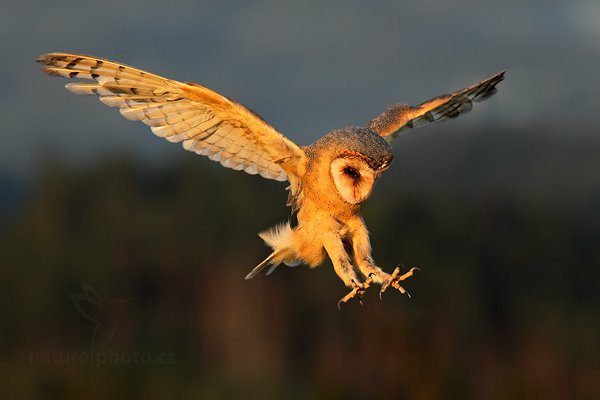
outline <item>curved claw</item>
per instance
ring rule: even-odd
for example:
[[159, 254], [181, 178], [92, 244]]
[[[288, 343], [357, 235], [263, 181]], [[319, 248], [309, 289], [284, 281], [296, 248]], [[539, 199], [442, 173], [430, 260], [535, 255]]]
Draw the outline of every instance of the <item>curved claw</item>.
[[407, 294], [408, 297], [411, 298], [410, 294], [406, 291], [407, 290], [398, 283], [407, 279], [412, 276], [413, 276], [414, 272], [420, 270], [419, 268], [415, 267], [411, 268], [409, 271], [404, 274], [399, 276], [400, 272], [400, 267], [403, 265], [399, 265], [401, 266], [396, 267], [392, 274], [388, 277], [382, 285], [379, 295], [381, 300], [383, 294], [389, 286], [391, 286], [398, 290], [403, 294]]
[[364, 293], [369, 286], [372, 282], [371, 273], [368, 278], [361, 284], [356, 282], [352, 279], [353, 288], [348, 294], [338, 301], [337, 305], [339, 310], [341, 308], [341, 304], [347, 302], [353, 298], [358, 297], [359, 304], [363, 305], [362, 296], [363, 298]]

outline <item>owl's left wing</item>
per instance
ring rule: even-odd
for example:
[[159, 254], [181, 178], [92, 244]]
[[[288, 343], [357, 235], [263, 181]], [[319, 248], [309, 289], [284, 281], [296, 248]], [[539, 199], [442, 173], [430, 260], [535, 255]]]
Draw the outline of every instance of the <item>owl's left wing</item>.
[[474, 102], [482, 101], [492, 96], [498, 90], [494, 87], [504, 79], [505, 70], [489, 78], [474, 85], [449, 94], [436, 97], [416, 106], [410, 106], [406, 104], [395, 104], [383, 113], [370, 121], [367, 126], [390, 142], [400, 134], [406, 128], [418, 127], [428, 123], [434, 123], [457, 117], [471, 110]]
[[50, 53], [41, 56], [37, 61], [45, 65], [42, 70], [49, 74], [63, 77], [88, 79], [95, 82], [76, 82], [67, 84], [66, 88], [74, 93], [84, 95], [98, 95], [105, 105], [119, 108], [122, 115], [130, 120], [138, 120], [149, 126], [155, 134], [172, 142], [182, 142], [184, 148], [219, 162], [226, 167], [280, 181], [290, 180], [293, 192], [306, 156], [303, 150], [246, 107], [200, 85], [172, 80], [112, 61], [83, 55], [63, 53]]

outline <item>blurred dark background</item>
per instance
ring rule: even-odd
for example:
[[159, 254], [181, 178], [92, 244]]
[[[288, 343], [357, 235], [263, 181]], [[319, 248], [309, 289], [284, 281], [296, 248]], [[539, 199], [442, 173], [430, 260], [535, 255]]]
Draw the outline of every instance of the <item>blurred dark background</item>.
[[[596, 0], [557, 1], [279, 2], [38, 1], [3, 2], [0, 17], [2, 145], [0, 149], [0, 394], [5, 399], [319, 398], [324, 399], [592, 399], [600, 397], [600, 144], [599, 125], [600, 6]], [[364, 209], [377, 263], [390, 272], [398, 262], [422, 268], [406, 285], [413, 300], [389, 290], [380, 302], [375, 289], [367, 293], [364, 307], [354, 302], [338, 310], [335, 303], [347, 292], [328, 263], [315, 270], [280, 268], [272, 276], [243, 281], [244, 275], [269, 253], [255, 233], [288, 218], [285, 185], [229, 170], [153, 136], [147, 127], [126, 120], [94, 99], [74, 96], [61, 88], [67, 82], [41, 75], [33, 60], [48, 51], [80, 52], [110, 58], [180, 80], [198, 82], [246, 104], [299, 144], [309, 144], [333, 128], [362, 124], [398, 100], [415, 103], [478, 81], [504, 68], [510, 68], [496, 96], [456, 121], [411, 131], [395, 142], [395, 162]]]

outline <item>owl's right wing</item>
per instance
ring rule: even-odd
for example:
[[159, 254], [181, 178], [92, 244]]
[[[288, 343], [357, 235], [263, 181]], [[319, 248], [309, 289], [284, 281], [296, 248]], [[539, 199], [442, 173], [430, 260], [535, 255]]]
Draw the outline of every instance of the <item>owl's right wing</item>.
[[296, 177], [300, 176], [307, 159], [304, 151], [249, 109], [207, 88], [194, 83], [185, 83], [165, 78], [128, 66], [103, 59], [83, 55], [63, 53], [50, 53], [41, 56], [37, 61], [45, 65], [42, 69], [45, 73], [63, 77], [88, 79], [94, 82], [76, 82], [65, 85], [68, 90], [81, 95], [98, 95], [104, 104], [119, 108], [122, 115], [130, 120], [139, 120], [150, 127], [155, 134], [172, 142], [182, 142], [184, 149], [196, 152], [235, 170], [243, 170], [250, 174], [259, 174], [263, 177], [281, 181], [290, 180], [294, 192]]
[[424, 102], [416, 106], [410, 106], [406, 104], [395, 104], [383, 113], [370, 121], [367, 126], [390, 142], [400, 134], [406, 128], [418, 127], [428, 123], [434, 123], [457, 117], [471, 110], [474, 102], [482, 101], [492, 96], [498, 90], [494, 87], [504, 79], [505, 70], [489, 78], [474, 85], [454, 92], [450, 94], [439, 96]]

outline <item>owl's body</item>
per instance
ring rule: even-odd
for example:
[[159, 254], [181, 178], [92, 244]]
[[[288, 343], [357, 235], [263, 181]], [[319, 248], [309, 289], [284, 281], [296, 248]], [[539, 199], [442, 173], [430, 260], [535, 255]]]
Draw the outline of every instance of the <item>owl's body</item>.
[[[370, 256], [371, 249], [366, 228], [360, 215], [361, 208], [371, 191], [376, 178], [388, 168], [393, 158], [390, 145], [380, 136], [367, 127], [352, 127], [331, 132], [312, 145], [304, 148], [307, 158], [305, 171], [301, 178], [302, 184], [298, 201], [297, 226], [292, 229], [289, 224], [278, 227], [261, 235], [274, 250], [272, 256], [246, 276], [250, 279], [268, 264], [275, 266], [282, 262], [292, 266], [302, 263], [315, 267], [321, 264], [328, 254], [337, 273], [347, 286], [353, 287], [361, 282], [356, 273], [382, 284], [388, 275], [374, 265]], [[349, 255], [354, 254], [354, 261]]]
[[468, 88], [433, 99], [413, 107], [401, 103], [393, 106], [364, 126], [334, 130], [311, 145], [302, 147], [296, 145], [247, 108], [200, 85], [175, 81], [107, 60], [81, 55], [62, 53], [50, 53], [37, 60], [46, 65], [42, 70], [49, 74], [72, 78], [78, 77], [95, 81], [70, 83], [66, 87], [77, 94], [98, 95], [105, 104], [118, 108], [126, 118], [139, 120], [150, 126], [155, 134], [173, 142], [182, 142], [184, 148], [209, 157], [227, 167], [277, 180], [288, 180], [290, 184], [288, 204], [297, 215], [297, 224], [294, 228], [287, 222], [259, 235], [274, 251], [245, 278], [250, 279], [268, 266], [268, 274], [281, 263], [293, 266], [301, 264], [316, 267], [329, 257], [338, 276], [352, 291], [339, 301], [345, 302], [354, 297], [361, 299], [363, 293], [371, 283], [381, 284], [381, 293], [391, 286], [405, 294], [400, 282], [411, 276], [414, 268], [401, 275], [398, 267], [390, 275], [373, 263], [368, 232], [360, 215], [361, 207], [371, 194], [375, 181], [390, 166], [393, 156], [390, 142], [403, 129], [452, 118], [471, 109], [472, 101], [483, 100], [496, 92], [495, 85], [505, 77], [503, 72]]

